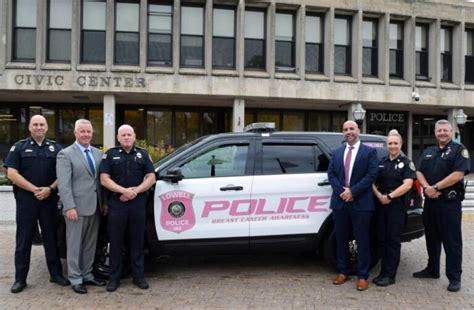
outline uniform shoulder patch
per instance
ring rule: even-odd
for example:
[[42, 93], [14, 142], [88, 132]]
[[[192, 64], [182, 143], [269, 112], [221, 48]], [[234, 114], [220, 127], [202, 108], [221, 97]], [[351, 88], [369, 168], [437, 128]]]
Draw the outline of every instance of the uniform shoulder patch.
[[16, 146], [14, 145], [13, 145], [10, 150], [10, 152], [13, 152], [15, 150]]
[[411, 161], [410, 160], [409, 167], [412, 171], [416, 171], [416, 169], [415, 164]]
[[463, 149], [462, 153], [461, 153], [464, 158], [469, 159], [469, 153], [467, 149]]

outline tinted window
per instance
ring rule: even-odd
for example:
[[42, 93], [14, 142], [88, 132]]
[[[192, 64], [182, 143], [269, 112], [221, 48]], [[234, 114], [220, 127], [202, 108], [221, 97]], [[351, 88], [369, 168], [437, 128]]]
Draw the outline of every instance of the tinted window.
[[224, 146], [220, 146], [209, 150], [181, 166], [182, 175], [186, 178], [224, 177], [229, 176], [241, 176], [245, 175], [245, 170], [247, 159], [248, 149], [248, 145], [228, 145]]
[[263, 145], [263, 175], [284, 174], [313, 173], [317, 171], [326, 171], [328, 166], [328, 158], [321, 152], [317, 146], [311, 145], [275, 145]]

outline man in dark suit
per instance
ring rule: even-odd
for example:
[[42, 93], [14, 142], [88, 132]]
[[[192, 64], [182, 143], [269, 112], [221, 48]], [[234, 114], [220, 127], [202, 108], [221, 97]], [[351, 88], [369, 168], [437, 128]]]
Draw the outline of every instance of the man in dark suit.
[[101, 199], [101, 192], [98, 177], [98, 170], [102, 155], [101, 151], [90, 144], [93, 136], [93, 130], [91, 122], [85, 119], [78, 119], [75, 124], [74, 132], [76, 140], [73, 144], [58, 153], [56, 167], [59, 184], [59, 192], [64, 208], [64, 213], [66, 224], [67, 259], [68, 275], [73, 291], [79, 294], [87, 294], [87, 289], [84, 285], [104, 286], [106, 282], [94, 278], [92, 272], [99, 226], [99, 203]]
[[343, 133], [346, 144], [333, 153], [328, 170], [328, 177], [333, 190], [330, 207], [333, 211], [333, 218], [336, 235], [336, 246], [337, 266], [339, 273], [333, 283], [339, 285], [347, 281], [350, 273], [348, 259], [348, 244], [351, 233], [349, 229], [352, 225], [352, 232], [357, 243], [358, 255], [357, 278], [358, 276], [357, 289], [362, 291], [367, 289], [370, 263], [369, 231], [372, 214], [375, 208], [371, 188], [377, 176], [378, 164], [376, 150], [360, 143], [360, 130], [354, 121], [346, 121], [343, 126]]

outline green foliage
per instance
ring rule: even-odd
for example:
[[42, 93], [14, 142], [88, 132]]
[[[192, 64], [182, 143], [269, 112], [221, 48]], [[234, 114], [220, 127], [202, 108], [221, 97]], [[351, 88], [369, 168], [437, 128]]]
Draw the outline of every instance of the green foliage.
[[0, 176], [0, 186], [8, 185], [12, 185], [11, 181], [6, 177], [2, 176]]
[[167, 147], [154, 146], [150, 144], [147, 143], [146, 140], [136, 140], [135, 144], [139, 147], [143, 148], [148, 152], [151, 157], [152, 161], [154, 162], [158, 160], [174, 150], [175, 149], [169, 146]]

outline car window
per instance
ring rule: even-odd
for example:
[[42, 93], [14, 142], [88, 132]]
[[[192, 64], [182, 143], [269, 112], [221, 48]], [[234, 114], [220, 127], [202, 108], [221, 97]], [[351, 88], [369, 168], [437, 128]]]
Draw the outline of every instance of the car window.
[[245, 171], [247, 160], [249, 145], [224, 145], [207, 150], [202, 154], [181, 165], [181, 171], [185, 179], [192, 178], [220, 177], [233, 176], [241, 176], [245, 175]]
[[328, 159], [317, 146], [313, 145], [278, 144], [264, 144], [263, 149], [262, 166], [264, 175], [285, 174], [313, 173], [317, 171], [326, 171], [329, 163]]

